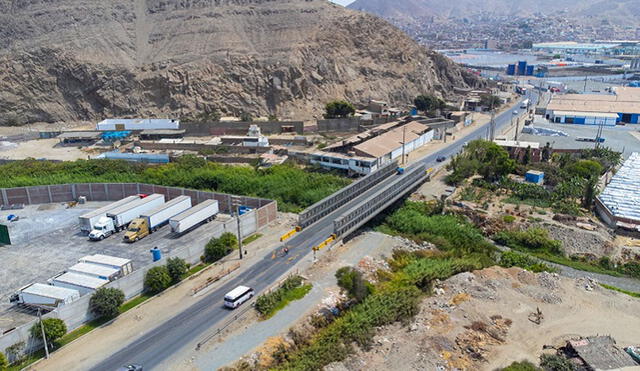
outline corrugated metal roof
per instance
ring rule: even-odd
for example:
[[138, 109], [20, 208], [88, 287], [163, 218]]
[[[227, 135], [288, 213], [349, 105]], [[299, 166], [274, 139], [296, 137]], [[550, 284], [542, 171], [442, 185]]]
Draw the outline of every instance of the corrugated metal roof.
[[589, 112], [567, 111], [554, 111], [554, 115], [559, 116], [568, 116], [585, 117], [608, 118], [618, 118], [618, 115], [615, 113], [593, 112]]
[[109, 265], [122, 267], [130, 263], [132, 260], [118, 257], [110, 256], [99, 254], [93, 254], [95, 255], [86, 256], [80, 259], [80, 262], [89, 262]]
[[85, 262], [81, 262], [76, 264], [68, 269], [69, 271], [79, 273], [83, 273], [105, 277], [110, 277], [119, 273], [120, 270], [115, 268], [110, 268], [103, 265], [99, 265]]
[[105, 285], [110, 282], [107, 280], [101, 279], [78, 273], [68, 272], [52, 279], [59, 282], [92, 289], [96, 289], [101, 287]]
[[401, 147], [403, 143], [403, 134], [404, 136], [404, 142], [407, 143], [415, 140], [430, 129], [429, 127], [414, 121], [385, 133], [378, 136], [358, 145], [354, 146], [354, 149], [372, 157], [377, 158], [384, 156]]
[[35, 283], [20, 291], [24, 293], [45, 297], [63, 300], [75, 296], [79, 296], [79, 292], [77, 290], [49, 285], [47, 284]]
[[640, 88], [623, 87], [615, 89], [615, 94], [571, 94], [554, 96], [546, 109], [556, 111], [594, 112], [607, 113], [640, 113]]
[[633, 153], [613, 177], [611, 181], [604, 190], [598, 197], [603, 204], [607, 207], [612, 214], [616, 217], [640, 221], [640, 153]]

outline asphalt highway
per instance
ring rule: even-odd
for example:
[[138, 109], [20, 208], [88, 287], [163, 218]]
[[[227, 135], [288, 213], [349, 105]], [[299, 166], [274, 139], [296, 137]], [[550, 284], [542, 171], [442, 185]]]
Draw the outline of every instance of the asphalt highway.
[[[255, 265], [206, 295], [200, 300], [174, 317], [134, 339], [96, 366], [91, 370], [102, 371], [113, 371], [126, 364], [138, 364], [143, 366], [145, 370], [162, 369], [164, 363], [177, 353], [186, 345], [205, 337], [234, 316], [234, 312], [223, 307], [223, 298], [225, 294], [240, 285], [251, 286], [257, 294], [270, 287], [295, 264], [307, 256], [311, 251], [310, 247], [315, 246], [329, 237], [333, 232], [333, 221], [340, 215], [387, 185], [402, 175], [392, 175], [380, 183], [296, 235], [286, 243], [290, 250], [287, 256], [269, 253]], [[436, 163], [436, 159], [440, 156], [450, 157], [459, 152], [466, 142], [486, 136], [488, 124], [485, 124], [464, 137], [441, 150], [424, 157], [419, 161], [433, 167]], [[496, 116], [496, 134], [511, 123], [513, 111], [524, 111], [517, 106]]]

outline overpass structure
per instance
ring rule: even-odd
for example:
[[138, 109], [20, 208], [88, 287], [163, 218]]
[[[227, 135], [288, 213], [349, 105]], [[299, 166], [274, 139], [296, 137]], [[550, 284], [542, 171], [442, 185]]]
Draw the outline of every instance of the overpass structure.
[[[299, 224], [304, 229], [285, 242], [290, 251], [287, 259], [273, 259], [274, 254], [270, 251], [257, 263], [211, 292], [176, 316], [134, 339], [106, 359], [96, 365], [86, 365], [93, 370], [110, 371], [129, 363], [144, 365], [145, 370], [162, 369], [162, 365], [176, 354], [191, 347], [195, 348], [199, 341], [205, 338], [220, 325], [233, 319], [234, 314], [223, 307], [223, 296], [239, 285], [251, 286], [258, 293], [268, 288], [289, 271], [292, 266], [304, 259], [319, 245], [327, 243], [328, 239], [341, 239], [353, 232], [376, 215], [421, 184], [429, 176], [427, 169], [436, 164], [436, 159], [441, 156], [449, 157], [459, 152], [467, 141], [484, 137], [490, 124], [486, 124], [448, 146], [421, 159], [407, 168], [401, 173], [396, 172], [397, 164], [393, 162], [314, 205], [300, 214]], [[499, 130], [509, 124], [519, 104], [496, 117], [495, 125]]]

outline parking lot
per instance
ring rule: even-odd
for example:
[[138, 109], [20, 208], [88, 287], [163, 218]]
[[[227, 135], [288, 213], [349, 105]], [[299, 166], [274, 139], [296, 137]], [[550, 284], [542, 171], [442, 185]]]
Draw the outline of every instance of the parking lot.
[[[14, 327], [16, 316], [6, 311], [10, 308], [9, 297], [21, 287], [37, 282], [45, 283], [50, 278], [75, 264], [80, 257], [93, 254], [102, 254], [131, 259], [135, 270], [152, 262], [152, 255], [149, 250], [157, 246], [164, 255], [181, 246], [190, 245], [204, 246], [212, 236], [218, 221], [202, 225], [194, 230], [179, 237], [173, 235], [169, 226], [165, 226], [149, 236], [133, 244], [122, 242], [123, 231], [102, 241], [92, 242], [79, 231], [78, 217], [88, 211], [104, 206], [106, 202], [90, 202], [69, 209], [65, 203], [53, 204], [31, 205], [19, 210], [0, 211], [0, 221], [8, 225], [13, 244], [9, 246], [0, 246], [0, 259], [2, 266], [0, 273], [0, 330]], [[9, 214], [17, 215], [20, 220], [13, 222], [6, 222]], [[221, 221], [228, 220], [231, 216], [218, 214], [217, 220]]]
[[[592, 125], [561, 124], [551, 123], [542, 117], [537, 116], [533, 126], [537, 128], [543, 128], [557, 130], [567, 134], [567, 136], [549, 136], [543, 135], [521, 134], [519, 140], [524, 141], [539, 142], [542, 148], [548, 141], [554, 149], [571, 149], [594, 148], [596, 143], [592, 142], [577, 141], [576, 138], [584, 137], [587, 138], [595, 138], [598, 131], [598, 126]], [[602, 136], [606, 141], [600, 145], [623, 153], [623, 158], [628, 158], [632, 152], [640, 151], [640, 125], [630, 125], [611, 127], [604, 127]]]

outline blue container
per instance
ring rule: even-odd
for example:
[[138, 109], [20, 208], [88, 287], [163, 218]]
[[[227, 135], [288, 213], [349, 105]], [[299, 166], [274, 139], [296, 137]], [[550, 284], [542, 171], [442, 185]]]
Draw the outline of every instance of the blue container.
[[411, 116], [415, 116], [419, 113], [418, 112], [417, 108], [413, 108], [411, 111]]
[[514, 76], [516, 72], [516, 65], [514, 64], [509, 64], [507, 67], [507, 75]]
[[162, 259], [162, 255], [161, 250], [156, 247], [150, 250], [151, 254], [152, 252], [153, 262], [154, 262], [158, 261]]
[[527, 65], [526, 68], [526, 75], [529, 76], [533, 76], [534, 72], [534, 70], [535, 66], [531, 65]]
[[518, 63], [518, 67], [517, 74], [520, 75], [525, 75], [526, 73], [527, 65], [527, 61], [519, 61]]
[[239, 215], [243, 215], [251, 211], [252, 209], [252, 208], [245, 206], [239, 206], [238, 210], [239, 214]]
[[528, 182], [536, 184], [543, 184], [544, 180], [544, 173], [539, 171], [535, 171], [531, 170], [533, 171], [528, 171], [525, 175], [525, 180]]

